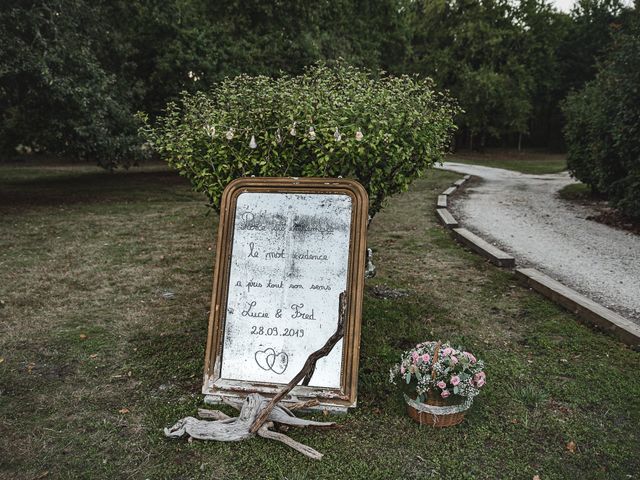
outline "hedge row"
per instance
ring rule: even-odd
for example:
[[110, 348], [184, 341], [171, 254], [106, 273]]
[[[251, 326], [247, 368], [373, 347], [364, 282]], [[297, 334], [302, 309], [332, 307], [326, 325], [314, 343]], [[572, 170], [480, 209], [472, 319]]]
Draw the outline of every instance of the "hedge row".
[[568, 150], [568, 165], [571, 172], [577, 179], [591, 186], [593, 191], [607, 195], [612, 205], [631, 218], [640, 219], [640, 20], [637, 16], [617, 33], [611, 50], [600, 63], [597, 77], [582, 89], [570, 95], [565, 102], [564, 111], [567, 120], [565, 134]]

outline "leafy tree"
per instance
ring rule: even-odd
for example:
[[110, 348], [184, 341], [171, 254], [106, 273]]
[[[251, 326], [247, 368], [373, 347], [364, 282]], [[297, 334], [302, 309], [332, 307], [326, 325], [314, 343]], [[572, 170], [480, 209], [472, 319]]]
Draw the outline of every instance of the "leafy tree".
[[459, 117], [458, 122], [468, 137], [468, 145], [472, 148], [477, 137], [482, 148], [490, 136], [496, 138], [512, 132], [526, 132], [529, 113], [531, 109], [530, 92], [533, 80], [519, 57], [523, 41], [520, 29], [515, 22], [515, 9], [507, 0], [438, 0], [417, 4], [413, 13], [413, 55], [408, 65], [411, 71], [433, 75], [439, 85], [449, 89], [458, 100], [465, 113]]
[[109, 34], [99, 22], [101, 10], [80, 0], [54, 0], [45, 2], [25, 1], [20, 6], [6, 9], [0, 13], [0, 81], [0, 145], [6, 150], [14, 148], [18, 141], [42, 150], [72, 154], [86, 158], [93, 158], [110, 165], [130, 155], [130, 151], [135, 142], [136, 130], [130, 107], [130, 90], [118, 81], [118, 76], [104, 69], [100, 59], [100, 40]]
[[331, 62], [341, 57], [352, 64], [372, 68], [388, 68], [400, 61], [407, 50], [408, 32], [404, 16], [398, 6], [400, 0], [375, 0], [364, 2], [349, 0], [266, 2], [255, 0], [216, 2], [201, 0], [172, 0], [164, 2], [131, 2], [129, 18], [135, 19], [132, 28], [127, 29], [127, 41], [133, 46], [130, 61], [135, 67], [135, 75], [146, 87], [141, 109], [153, 115], [160, 112], [168, 101], [177, 99], [180, 92], [206, 90], [228, 77], [243, 74], [277, 76], [282, 73], [299, 74], [308, 65], [320, 60]]
[[607, 51], [612, 41], [613, 26], [621, 21], [621, 16], [626, 13], [621, 0], [579, 0], [572, 9], [571, 14], [572, 21], [568, 26], [568, 32], [559, 48], [558, 54], [562, 77], [564, 83], [563, 87], [567, 93], [573, 89], [579, 89], [588, 81], [595, 77], [597, 70], [597, 60], [601, 54]]
[[522, 62], [530, 72], [533, 79], [532, 101], [533, 108], [530, 120], [532, 141], [540, 145], [558, 148], [563, 148], [561, 133], [564, 122], [560, 106], [563, 99], [573, 90], [581, 87], [595, 76], [597, 59], [611, 44], [612, 26], [621, 21], [627, 11], [618, 0], [582, 0], [576, 3], [570, 14], [559, 12], [540, 0], [521, 0], [518, 9], [518, 21], [523, 27], [522, 33], [524, 37]]
[[515, 22], [519, 25], [522, 38], [520, 44], [522, 48], [520, 58], [523, 66], [529, 73], [531, 79], [530, 98], [531, 110], [527, 120], [529, 133], [528, 140], [530, 144], [555, 148], [560, 148], [562, 144], [561, 130], [563, 119], [559, 105], [568, 93], [568, 86], [563, 77], [563, 67], [558, 52], [566, 40], [573, 21], [569, 15], [556, 10], [548, 3], [543, 0], [521, 0], [516, 11]]

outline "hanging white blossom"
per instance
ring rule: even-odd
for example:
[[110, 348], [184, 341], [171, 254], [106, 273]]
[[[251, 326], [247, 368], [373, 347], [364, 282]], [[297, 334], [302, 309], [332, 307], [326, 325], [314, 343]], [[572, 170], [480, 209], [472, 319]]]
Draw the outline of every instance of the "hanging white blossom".
[[[215, 125], [205, 124], [203, 128], [206, 134], [214, 139], [217, 133]], [[234, 139], [236, 135], [236, 128], [230, 126], [223, 136], [228, 140]], [[340, 127], [336, 126], [333, 133], [334, 140], [338, 142], [342, 141], [343, 137]], [[317, 140], [317, 133], [314, 126], [309, 126], [307, 135], [310, 140]], [[280, 126], [275, 131], [275, 138], [278, 144], [282, 144], [283, 140]], [[357, 128], [355, 135], [355, 141], [361, 141], [364, 139], [364, 135], [361, 129]], [[292, 136], [296, 136], [298, 122], [294, 121], [288, 133]], [[250, 140], [249, 147], [253, 149], [257, 148], [257, 142], [254, 135], [252, 135]], [[385, 133], [384, 140], [388, 142], [390, 138], [388, 134]], [[249, 130], [248, 128], [243, 128], [239, 131], [244, 132]]]
[[342, 137], [341, 132], [340, 134], [339, 130], [337, 126], [336, 128], [333, 135], [335, 140], [339, 142], [341, 141]]
[[213, 126], [206, 124], [208, 125], [205, 125], [204, 129], [207, 135], [214, 139], [216, 132], [215, 126]]

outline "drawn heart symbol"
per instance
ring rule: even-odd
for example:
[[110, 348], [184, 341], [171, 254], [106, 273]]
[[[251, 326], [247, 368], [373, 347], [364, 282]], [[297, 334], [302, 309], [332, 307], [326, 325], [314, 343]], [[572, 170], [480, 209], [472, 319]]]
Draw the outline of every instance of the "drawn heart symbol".
[[[275, 360], [275, 352], [273, 348], [268, 348], [264, 351], [258, 350], [255, 354], [255, 360], [259, 367], [266, 371], [270, 371], [273, 364], [273, 360]], [[273, 359], [270, 364], [270, 359]]]
[[288, 364], [288, 355], [284, 352], [279, 352], [281, 353], [275, 354], [274, 361], [271, 369], [274, 373], [279, 374], [283, 374], [287, 368]]
[[284, 373], [288, 366], [288, 355], [284, 352], [276, 353], [273, 348], [268, 348], [264, 350], [259, 350], [255, 352], [254, 357], [259, 367], [266, 371], [271, 371], [279, 375]]

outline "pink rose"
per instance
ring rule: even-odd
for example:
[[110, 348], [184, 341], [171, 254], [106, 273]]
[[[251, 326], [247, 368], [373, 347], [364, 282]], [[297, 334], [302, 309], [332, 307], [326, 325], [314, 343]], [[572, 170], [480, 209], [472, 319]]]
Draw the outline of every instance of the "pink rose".
[[457, 357], [452, 355], [451, 358], [450, 356], [452, 362], [454, 365], [458, 363], [458, 359]]
[[412, 357], [413, 363], [416, 363], [419, 357], [419, 355], [416, 351], [412, 352]]
[[459, 376], [456, 375], [451, 378], [450, 382], [453, 386], [457, 386], [460, 382], [460, 380]]
[[469, 352], [464, 352], [464, 354], [469, 360], [471, 364], [475, 364], [477, 361], [476, 357], [472, 354]]
[[400, 373], [403, 374], [405, 373], [405, 368], [402, 364], [400, 368]]
[[430, 355], [425, 353], [422, 357], [422, 361], [425, 363], [429, 362], [430, 358]]
[[477, 387], [482, 387], [485, 383], [486, 375], [484, 372], [480, 372], [474, 375], [474, 381]]
[[450, 356], [453, 351], [453, 349], [449, 347], [448, 347], [444, 349], [442, 353], [445, 356]]
[[450, 396], [450, 392], [447, 390], [443, 390], [441, 393], [441, 397], [444, 398], [446, 398]]
[[440, 389], [444, 389], [446, 388], [446, 384], [445, 382], [441, 380], [442, 381], [440, 381], [436, 384]]

